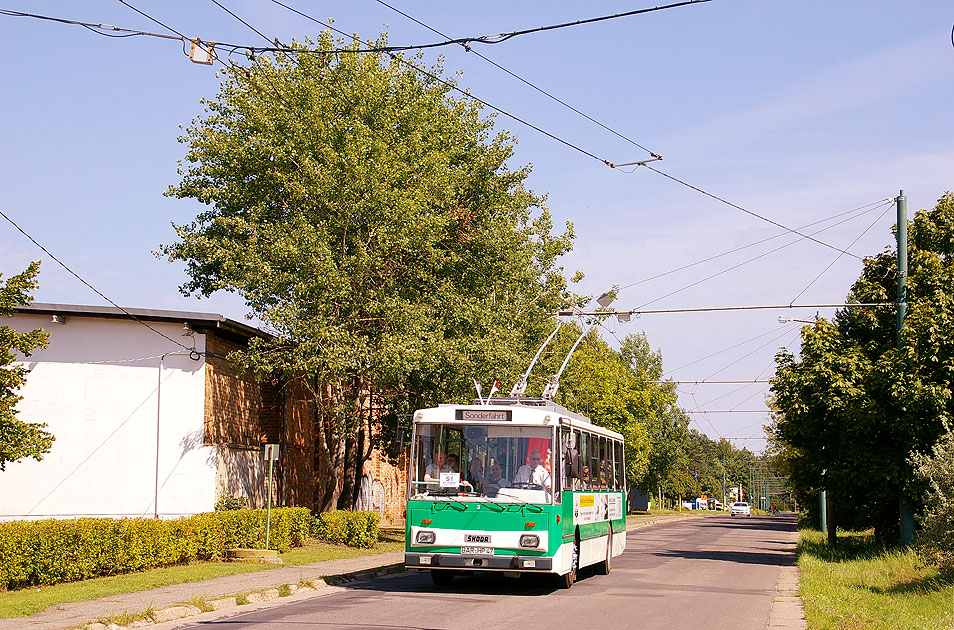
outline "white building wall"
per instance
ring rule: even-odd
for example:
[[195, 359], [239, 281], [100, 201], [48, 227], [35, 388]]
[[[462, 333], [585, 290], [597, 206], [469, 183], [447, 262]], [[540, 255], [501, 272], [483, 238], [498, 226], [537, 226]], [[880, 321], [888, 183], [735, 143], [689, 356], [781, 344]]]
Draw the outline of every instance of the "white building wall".
[[[38, 462], [30, 458], [8, 465], [0, 475], [0, 520], [96, 515], [140, 517], [155, 515], [158, 460], [158, 514], [164, 518], [212, 510], [215, 502], [216, 448], [204, 446], [205, 356], [192, 355], [134, 320], [68, 316], [63, 324], [53, 323], [48, 315], [16, 314], [11, 323], [16, 330], [25, 331], [41, 327], [51, 334], [49, 348], [22, 359], [30, 370], [18, 407], [20, 420], [45, 423], [56, 438], [50, 453]], [[184, 336], [183, 324], [149, 322], [150, 326], [191, 348], [194, 341], [198, 353], [205, 352], [205, 335]]]

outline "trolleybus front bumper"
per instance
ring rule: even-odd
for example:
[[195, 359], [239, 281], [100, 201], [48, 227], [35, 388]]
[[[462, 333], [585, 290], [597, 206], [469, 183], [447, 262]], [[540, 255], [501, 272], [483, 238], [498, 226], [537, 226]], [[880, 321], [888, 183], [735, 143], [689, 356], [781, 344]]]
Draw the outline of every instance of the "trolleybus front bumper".
[[434, 568], [476, 570], [527, 571], [536, 571], [547, 572], [552, 570], [554, 558], [539, 556], [477, 556], [463, 555], [448, 553], [431, 553], [405, 552], [405, 565], [407, 569], [429, 569]]

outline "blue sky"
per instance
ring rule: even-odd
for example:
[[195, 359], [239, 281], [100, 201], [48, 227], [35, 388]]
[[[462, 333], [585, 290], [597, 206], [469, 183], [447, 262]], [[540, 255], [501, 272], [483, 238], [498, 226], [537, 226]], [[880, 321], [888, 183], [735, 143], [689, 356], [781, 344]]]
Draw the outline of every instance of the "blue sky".
[[[715, 1], [521, 37], [496, 45], [473, 44], [479, 52], [666, 159], [653, 165], [676, 178], [795, 229], [859, 207], [844, 224], [820, 223], [818, 238], [861, 257], [890, 246], [895, 215], [889, 200], [905, 189], [909, 212], [932, 207], [945, 190], [954, 189], [954, 46], [951, 41], [954, 7], [940, 0], [908, 2]], [[144, 37], [106, 38], [76, 26], [1, 15], [0, 209], [86, 280], [122, 306], [219, 312], [241, 321], [245, 312], [240, 299], [226, 295], [200, 300], [179, 295], [184, 268], [158, 259], [151, 252], [174, 238], [170, 223], [190, 221], [201, 207], [163, 196], [185, 151], [177, 141], [179, 127], [203, 112], [199, 99], [217, 94], [216, 69], [190, 63], [176, 41]], [[776, 235], [771, 241], [622, 290], [616, 305], [621, 309], [777, 304], [840, 303], [860, 270], [860, 260], [805, 240], [645, 169], [613, 169], [500, 115], [496, 124], [519, 138], [513, 164], [533, 164], [530, 187], [549, 194], [548, 205], [557, 222], [573, 221], [578, 239], [564, 266], [587, 273], [580, 289], [597, 295], [614, 284], [623, 286]], [[768, 379], [779, 346], [797, 350], [798, 323], [778, 324], [779, 314], [808, 319], [817, 309], [644, 316], [628, 324], [608, 323], [607, 339], [644, 329], [674, 379]], [[555, 103], [457, 46], [442, 49], [448, 71], [461, 70], [460, 83], [479, 97], [616, 164], [648, 158], [648, 153]], [[454, 38], [504, 32], [654, 6], [628, 2], [444, 2], [396, 0], [389, 3]], [[680, 385], [680, 403], [688, 410], [743, 410], [761, 413], [693, 414], [692, 427], [759, 451], [761, 433], [766, 385]], [[392, 44], [421, 44], [441, 39], [374, 0], [332, 3], [285, 0], [300, 11], [367, 38], [387, 29]], [[208, 0], [128, 2], [189, 37], [262, 46], [260, 37]], [[43, 260], [37, 301], [82, 304], [105, 303], [5, 222], [0, 220], [0, 273], [11, 276], [32, 260]], [[7, 0], [1, 8], [156, 32], [168, 32], [116, 0], [79, 2]], [[222, 0], [223, 4], [270, 37], [300, 40], [322, 28], [267, 0]]]

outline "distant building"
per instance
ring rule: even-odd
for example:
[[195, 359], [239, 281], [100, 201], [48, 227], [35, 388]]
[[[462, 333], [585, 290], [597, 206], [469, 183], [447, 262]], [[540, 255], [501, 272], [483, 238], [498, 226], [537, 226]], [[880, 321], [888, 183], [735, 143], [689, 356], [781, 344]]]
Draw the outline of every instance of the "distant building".
[[[281, 444], [272, 504], [313, 507], [316, 477], [313, 406], [292, 387], [276, 382], [261, 384], [244, 376], [224, 357], [266, 333], [218, 314], [35, 303], [19, 308], [10, 325], [21, 332], [43, 327], [51, 336], [49, 347], [23, 360], [29, 372], [18, 408], [21, 420], [46, 423], [57, 440], [41, 462], [30, 459], [10, 464], [0, 475], [0, 520], [94, 516], [167, 518], [212, 510], [220, 496], [242, 496], [253, 506], [265, 505], [265, 468], [263, 448], [268, 442]], [[402, 473], [376, 457], [364, 468], [373, 472], [362, 480], [361, 506], [396, 515], [404, 498]]]

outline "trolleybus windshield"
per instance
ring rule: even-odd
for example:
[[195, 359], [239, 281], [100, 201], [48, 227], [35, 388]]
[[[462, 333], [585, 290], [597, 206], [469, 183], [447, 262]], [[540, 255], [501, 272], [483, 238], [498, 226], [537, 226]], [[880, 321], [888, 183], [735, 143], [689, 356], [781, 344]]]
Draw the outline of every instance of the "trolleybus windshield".
[[553, 481], [553, 428], [544, 426], [482, 425], [454, 424], [418, 424], [415, 428], [414, 458], [411, 474], [411, 498], [422, 499], [452, 495], [456, 497], [472, 497], [499, 502], [551, 503], [554, 490]]

